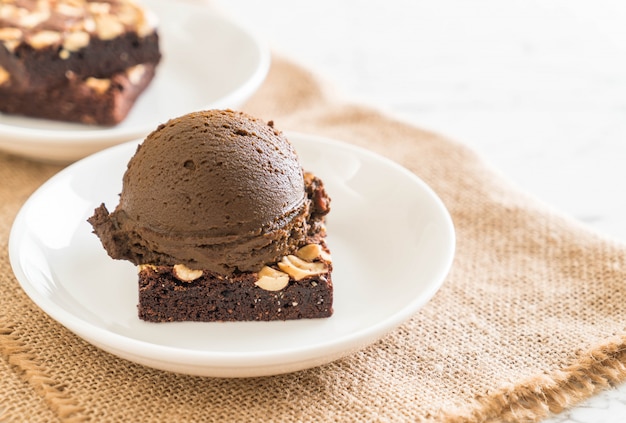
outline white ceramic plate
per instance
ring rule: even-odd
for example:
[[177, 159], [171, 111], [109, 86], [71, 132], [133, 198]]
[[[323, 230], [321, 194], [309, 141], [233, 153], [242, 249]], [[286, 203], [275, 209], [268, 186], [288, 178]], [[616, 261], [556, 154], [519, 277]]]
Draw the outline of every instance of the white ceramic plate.
[[143, 137], [164, 121], [197, 110], [209, 108], [237, 108], [257, 89], [264, 79], [269, 69], [270, 56], [268, 47], [252, 34], [230, 21], [212, 12], [206, 7], [170, 0], [145, 0], [146, 5], [158, 16], [163, 58], [153, 82], [137, 101], [126, 120], [115, 127], [107, 128], [29, 118], [0, 114], [0, 149], [34, 159], [56, 162], [70, 162], [113, 145]]
[[123, 172], [136, 147], [136, 142], [115, 146], [73, 164], [52, 178], [33, 194], [18, 214], [10, 235], [9, 250], [12, 267], [23, 289], [39, 307], [70, 330], [98, 347], [129, 360], [164, 370], [207, 376], [240, 377], [270, 375], [300, 370], [330, 362], [370, 344], [410, 317], [434, 295], [446, 276], [454, 256], [455, 236], [451, 218], [441, 201], [429, 187], [411, 172], [380, 156], [344, 143], [301, 134], [287, 134], [298, 152], [304, 167], [322, 178], [332, 199], [332, 208], [327, 220], [328, 238], [334, 265], [335, 313], [331, 318], [283, 322], [179, 323], [146, 323], [137, 318], [137, 270], [131, 263], [109, 259], [86, 220], [102, 201], [112, 210], [117, 204]]

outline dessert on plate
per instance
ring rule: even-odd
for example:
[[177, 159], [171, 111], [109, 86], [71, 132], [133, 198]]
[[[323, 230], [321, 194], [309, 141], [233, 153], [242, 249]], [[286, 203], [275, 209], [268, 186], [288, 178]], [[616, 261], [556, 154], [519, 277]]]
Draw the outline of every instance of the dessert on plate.
[[[0, 0], [0, 98], [0, 112], [21, 115], [91, 124], [108, 125], [119, 123], [125, 117], [137, 98], [151, 82], [155, 69], [161, 58], [156, 22], [149, 12], [133, 0]], [[37, 107], [39, 102], [44, 102], [42, 107]], [[74, 107], [67, 106], [75, 101]]]
[[139, 318], [149, 321], [211, 321], [280, 320], [329, 317], [333, 311], [332, 261], [326, 242], [325, 219], [330, 210], [330, 199], [321, 180], [311, 173], [303, 171], [294, 148], [271, 121], [267, 123], [243, 113], [227, 110], [210, 110], [192, 113], [170, 120], [148, 135], [128, 163], [118, 204], [111, 213], [102, 203], [88, 220], [111, 258], [127, 260], [138, 266], [139, 282]]

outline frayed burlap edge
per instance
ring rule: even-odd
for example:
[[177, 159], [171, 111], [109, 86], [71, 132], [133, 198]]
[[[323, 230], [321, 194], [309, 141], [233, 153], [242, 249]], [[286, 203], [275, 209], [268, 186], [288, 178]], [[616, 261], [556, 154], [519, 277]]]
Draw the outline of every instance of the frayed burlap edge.
[[[63, 421], [69, 423], [78, 423], [88, 421], [82, 414], [82, 408], [78, 405], [76, 400], [63, 392], [63, 384], [49, 377], [43, 369], [42, 365], [36, 361], [35, 356], [17, 334], [17, 329], [8, 324], [4, 317], [0, 315], [0, 353], [16, 371], [20, 378], [29, 384], [45, 401], [48, 405], [59, 417]], [[8, 421], [8, 416], [0, 411], [0, 421]]]
[[581, 355], [578, 361], [560, 371], [532, 378], [517, 384], [512, 384], [497, 391], [476, 398], [471, 412], [465, 413], [460, 410], [446, 410], [434, 420], [448, 423], [469, 423], [482, 422], [486, 423], [507, 422], [535, 422], [572, 407], [587, 399], [593, 395], [626, 381], [626, 335], [622, 335]]

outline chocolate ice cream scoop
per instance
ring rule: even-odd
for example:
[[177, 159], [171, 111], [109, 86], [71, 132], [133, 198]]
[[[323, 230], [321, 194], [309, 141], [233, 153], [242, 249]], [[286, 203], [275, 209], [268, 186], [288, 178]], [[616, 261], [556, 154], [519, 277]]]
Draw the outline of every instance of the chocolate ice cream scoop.
[[270, 122], [266, 123], [242, 113], [225, 110], [211, 110], [184, 115], [160, 126], [146, 138], [128, 164], [119, 203], [110, 215], [103, 203], [89, 220], [110, 256], [117, 259], [125, 259], [137, 264], [173, 265], [182, 263], [193, 269], [204, 269], [221, 274], [229, 274], [239, 271], [259, 271], [264, 264], [274, 262], [293, 251], [306, 235], [315, 207], [307, 196], [302, 169], [292, 145]]

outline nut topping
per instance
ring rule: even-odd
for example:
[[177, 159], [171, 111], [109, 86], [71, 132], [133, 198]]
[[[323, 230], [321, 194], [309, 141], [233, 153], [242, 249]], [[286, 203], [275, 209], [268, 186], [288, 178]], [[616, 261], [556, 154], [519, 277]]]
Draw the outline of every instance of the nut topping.
[[0, 67], [0, 86], [9, 81], [10, 79], [10, 75], [8, 71], [1, 66]]
[[109, 88], [112, 82], [108, 79], [101, 79], [92, 77], [86, 78], [85, 84], [90, 88], [97, 92], [97, 93], [102, 94], [106, 92]]
[[63, 48], [70, 52], [75, 52], [88, 45], [90, 41], [90, 37], [88, 33], [83, 31], [77, 31], [67, 35], [63, 43]]
[[259, 278], [255, 283], [259, 288], [269, 291], [280, 291], [288, 285], [289, 281], [289, 275], [280, 271], [267, 266], [264, 266], [258, 273]]
[[115, 38], [123, 33], [125, 29], [123, 24], [115, 16], [111, 15], [97, 15], [95, 18], [96, 27], [96, 31], [99, 37], [103, 40], [109, 40]]
[[328, 262], [332, 262], [331, 256], [327, 252], [322, 249], [321, 245], [317, 244], [308, 244], [305, 246], [300, 248], [296, 253], [297, 256], [302, 259], [308, 261], [323, 260]]
[[92, 13], [97, 15], [100, 14], [109, 14], [111, 9], [111, 4], [109, 3], [97, 2], [92, 2], [87, 5], [88, 10]]
[[34, 34], [30, 37], [29, 42], [32, 47], [36, 49], [41, 49], [59, 42], [61, 39], [61, 33], [54, 31], [43, 30], [38, 32]]
[[141, 12], [134, 6], [129, 4], [125, 5], [120, 5], [118, 12], [117, 10], [117, 15], [121, 22], [129, 26], [137, 24], [139, 26], [143, 18]]
[[7, 41], [19, 39], [22, 35], [22, 31], [20, 29], [11, 27], [3, 27], [5, 28], [0, 28], [0, 40], [3, 41]]
[[296, 280], [300, 280], [310, 276], [321, 274], [327, 272], [328, 269], [325, 263], [321, 262], [308, 262], [294, 255], [286, 255], [278, 264], [279, 268], [283, 271], [288, 274]]
[[50, 18], [50, 10], [40, 10], [42, 11], [37, 11], [21, 16], [18, 22], [22, 27], [29, 28], [33, 28], [43, 22]]
[[139, 265], [138, 266], [138, 271], [140, 272], [144, 270], [145, 269], [156, 269], [156, 266], [149, 264], [141, 264]]
[[80, 17], [83, 13], [83, 9], [78, 5], [73, 5], [65, 3], [58, 3], [55, 8], [55, 11], [63, 15], [67, 16], [76, 17]]
[[141, 64], [134, 66], [127, 70], [127, 75], [131, 84], [136, 85], [140, 83], [142, 77], [145, 73], [146, 72], [145, 65]]
[[173, 266], [173, 273], [176, 278], [184, 282], [191, 282], [201, 277], [204, 271], [198, 270], [191, 269], [186, 266], [182, 264], [178, 264]]
[[[90, 39], [85, 37], [84, 32], [105, 40], [113, 39], [128, 31], [133, 31], [142, 37], [152, 34], [158, 23], [151, 13], [145, 10], [133, 0], [104, 1], [65, 0], [16, 1], [0, 1], [0, 19], [3, 23], [0, 33], [0, 39], [11, 52], [23, 41], [38, 49], [63, 42], [63, 49], [72, 52], [87, 45]], [[58, 32], [59, 36], [51, 36], [50, 32]], [[38, 34], [45, 31], [48, 35]], [[74, 33], [80, 33], [75, 39]], [[66, 51], [62, 56], [68, 56]]]
[[90, 17], [86, 18], [82, 24], [82, 28], [86, 31], [90, 33], [92, 33], [96, 31], [96, 23], [94, 19]]

